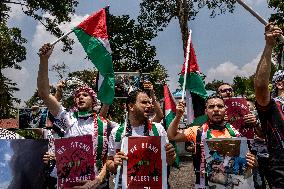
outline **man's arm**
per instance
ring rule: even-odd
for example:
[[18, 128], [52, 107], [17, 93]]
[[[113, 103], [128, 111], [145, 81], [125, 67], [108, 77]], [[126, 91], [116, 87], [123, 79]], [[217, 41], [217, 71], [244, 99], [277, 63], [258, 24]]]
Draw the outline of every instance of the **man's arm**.
[[272, 62], [271, 63], [272, 53], [272, 49], [276, 42], [276, 38], [280, 36], [282, 33], [281, 29], [276, 26], [273, 26], [270, 22], [265, 28], [265, 36], [266, 44], [262, 55], [259, 63], [257, 67], [254, 83], [256, 99], [257, 103], [262, 106], [266, 106], [269, 104], [270, 100], [270, 95], [268, 86], [269, 82], [269, 78], [271, 70], [271, 66]]
[[186, 138], [185, 134], [183, 133], [178, 132], [178, 127], [181, 119], [184, 113], [184, 108], [185, 110], [184, 103], [181, 101], [177, 104], [176, 109], [176, 115], [175, 117], [170, 124], [170, 125], [167, 131], [167, 134], [170, 141], [184, 142], [187, 141]]
[[43, 100], [45, 104], [53, 116], [57, 116], [58, 112], [59, 114], [60, 105], [59, 103], [53, 95], [51, 94], [50, 93], [49, 81], [48, 76], [48, 60], [52, 52], [53, 48], [54, 47], [49, 44], [44, 44], [39, 51], [40, 61], [39, 67], [37, 80], [37, 84], [39, 95]]

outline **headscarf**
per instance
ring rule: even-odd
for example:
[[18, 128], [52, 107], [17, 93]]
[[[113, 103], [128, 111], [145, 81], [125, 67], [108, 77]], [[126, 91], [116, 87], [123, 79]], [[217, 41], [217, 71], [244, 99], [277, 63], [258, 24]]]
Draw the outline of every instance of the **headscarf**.
[[277, 82], [278, 82], [284, 79], [284, 70], [279, 70], [273, 75], [272, 82], [272, 94], [271, 94], [274, 99], [277, 95], [277, 88], [276, 86]]
[[74, 103], [76, 104], [76, 96], [79, 94], [77, 93], [83, 92], [87, 92], [92, 98], [93, 102], [92, 106], [93, 104], [93, 109], [97, 106], [98, 102], [97, 99], [97, 95], [95, 91], [90, 87], [86, 85], [85, 85], [78, 87], [73, 94]]

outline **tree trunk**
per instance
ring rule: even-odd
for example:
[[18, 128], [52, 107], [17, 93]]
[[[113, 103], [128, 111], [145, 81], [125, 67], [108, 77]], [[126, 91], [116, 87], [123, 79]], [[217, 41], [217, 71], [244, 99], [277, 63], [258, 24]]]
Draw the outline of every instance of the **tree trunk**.
[[187, 25], [188, 17], [188, 10], [189, 6], [187, 2], [187, 0], [176, 0], [176, 4], [178, 12], [178, 17], [180, 29], [182, 36], [183, 46], [184, 56], [186, 53], [186, 48], [188, 36], [188, 23]]

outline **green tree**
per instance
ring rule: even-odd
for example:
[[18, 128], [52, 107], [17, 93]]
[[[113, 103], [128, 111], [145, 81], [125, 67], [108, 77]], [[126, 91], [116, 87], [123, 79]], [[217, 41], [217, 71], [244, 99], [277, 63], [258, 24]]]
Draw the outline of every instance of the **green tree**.
[[[275, 12], [277, 13], [271, 14], [269, 21], [274, 22], [284, 31], [284, 2], [281, 0], [270, 0], [268, 4], [269, 4], [269, 7], [273, 8], [277, 11]], [[274, 58], [279, 64], [280, 65], [282, 56], [284, 56], [282, 53], [283, 44], [279, 43], [274, 47], [273, 52]], [[281, 68], [280, 66], [279, 68], [277, 69]], [[282, 68], [283, 70], [283, 67]]]
[[17, 28], [8, 28], [4, 19], [0, 23], [0, 93], [1, 97], [0, 104], [0, 119], [14, 117], [14, 110], [13, 105], [20, 102], [20, 99], [14, 98], [13, 93], [19, 90], [14, 82], [10, 79], [4, 76], [2, 71], [7, 68], [22, 69], [18, 64], [26, 58], [26, 51], [23, 45], [27, 40], [21, 37], [21, 31]]
[[224, 83], [223, 79], [222, 81], [214, 79], [213, 81], [208, 83], [205, 85], [205, 89], [208, 90], [217, 91], [219, 86], [223, 83]]
[[[14, 98], [14, 92], [19, 90], [14, 82], [8, 78], [3, 75], [3, 70], [7, 68], [21, 69], [20, 62], [26, 59], [26, 50], [24, 44], [27, 42], [25, 38], [22, 37], [20, 28], [13, 27], [11, 28], [8, 27], [7, 22], [9, 19], [11, 11], [11, 6], [13, 5], [21, 7], [24, 14], [35, 19], [44, 25], [47, 31], [54, 35], [58, 37], [62, 35], [62, 31], [58, 27], [58, 25], [63, 22], [70, 21], [71, 17], [70, 17], [75, 11], [75, 7], [77, 6], [78, 2], [74, 0], [64, 0], [56, 2], [56, 3], [52, 0], [41, 1], [39, 0], [24, 0], [20, 1], [6, 0], [2, 0], [0, 3], [0, 89], [1, 93], [0, 108], [0, 118], [9, 118], [14, 116], [15, 109], [14, 108], [15, 103], [20, 103], [19, 99]], [[71, 52], [71, 46], [73, 41], [67, 38], [63, 40], [64, 44], [63, 50]], [[43, 14], [47, 13], [53, 17], [44, 17]]]
[[226, 11], [233, 12], [235, 0], [191, 0], [143, 0], [140, 4], [140, 15], [137, 20], [142, 24], [143, 28], [153, 30], [158, 32], [163, 30], [170, 23], [172, 19], [178, 19], [179, 23], [180, 30], [182, 35], [183, 49], [185, 49], [186, 43], [188, 36], [188, 21], [193, 20], [196, 16], [198, 12], [201, 8], [206, 7], [211, 10], [211, 17], [215, 17], [217, 15], [225, 13]]

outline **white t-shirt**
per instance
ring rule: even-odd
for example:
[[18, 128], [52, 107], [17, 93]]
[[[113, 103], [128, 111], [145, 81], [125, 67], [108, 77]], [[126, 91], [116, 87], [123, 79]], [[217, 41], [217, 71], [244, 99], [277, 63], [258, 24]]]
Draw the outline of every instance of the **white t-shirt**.
[[[117, 127], [113, 129], [109, 138], [108, 151], [108, 156], [113, 156], [115, 155], [117, 150], [120, 149], [121, 145], [121, 141], [119, 142], [115, 142], [115, 136], [119, 127]], [[141, 126], [135, 127], [132, 126], [132, 136], [144, 136], [144, 125], [139, 125]], [[155, 125], [158, 131], [160, 137], [161, 136], [165, 136], [166, 138], [166, 142], [168, 143], [167, 133], [164, 128], [160, 123], [155, 123]], [[152, 135], [150, 131], [150, 135], [153, 136], [153, 133]], [[123, 136], [122, 137], [123, 139]]]

